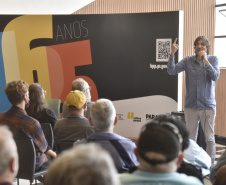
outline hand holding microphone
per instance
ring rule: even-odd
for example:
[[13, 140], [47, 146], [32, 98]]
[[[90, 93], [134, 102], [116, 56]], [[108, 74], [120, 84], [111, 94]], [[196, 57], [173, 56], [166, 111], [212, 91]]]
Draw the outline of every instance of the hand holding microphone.
[[204, 50], [200, 50], [198, 54], [199, 54], [199, 55], [202, 59], [207, 60], [207, 54]]
[[207, 66], [209, 63], [207, 59], [207, 54], [204, 50], [200, 50], [198, 54], [201, 58], [204, 66]]

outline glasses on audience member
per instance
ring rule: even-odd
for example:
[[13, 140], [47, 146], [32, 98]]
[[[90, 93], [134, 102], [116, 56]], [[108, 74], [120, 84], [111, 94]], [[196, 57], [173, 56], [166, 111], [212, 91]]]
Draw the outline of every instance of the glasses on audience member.
[[27, 91], [25, 95], [28, 97], [29, 97], [29, 91]]
[[88, 90], [91, 91], [92, 87], [93, 86], [89, 86], [84, 92]]
[[46, 90], [42, 90], [42, 92], [45, 96], [47, 92]]

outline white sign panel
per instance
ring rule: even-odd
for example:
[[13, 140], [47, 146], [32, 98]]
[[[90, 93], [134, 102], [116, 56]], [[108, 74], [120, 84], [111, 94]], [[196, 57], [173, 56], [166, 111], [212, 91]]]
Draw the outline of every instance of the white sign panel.
[[118, 118], [118, 122], [114, 129], [114, 132], [125, 137], [127, 137], [138, 138], [140, 131], [141, 127], [146, 123], [151, 120], [155, 117], [160, 114], [164, 114], [169, 113], [169, 114], [173, 111], [177, 111], [177, 102], [174, 100], [166, 96], [156, 95], [155, 96], [151, 96], [131, 99], [116, 101], [113, 102], [116, 109], [117, 114]]

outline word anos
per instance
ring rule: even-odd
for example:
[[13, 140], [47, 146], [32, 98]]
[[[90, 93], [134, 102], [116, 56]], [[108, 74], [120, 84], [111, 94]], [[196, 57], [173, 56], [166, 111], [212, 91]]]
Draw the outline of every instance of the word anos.
[[85, 25], [86, 20], [82, 20], [81, 22], [77, 21], [75, 21], [72, 23], [65, 25], [67, 24], [60, 25], [62, 26], [58, 25], [57, 28], [56, 41], [60, 40], [66, 40], [75, 38], [77, 39], [83, 37], [83, 38], [88, 36], [88, 29]]

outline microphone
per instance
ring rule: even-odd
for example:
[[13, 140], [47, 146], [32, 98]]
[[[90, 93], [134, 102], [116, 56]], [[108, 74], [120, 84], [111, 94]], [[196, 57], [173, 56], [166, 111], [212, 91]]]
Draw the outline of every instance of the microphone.
[[203, 67], [205, 67], [205, 65], [204, 56], [202, 56]]

